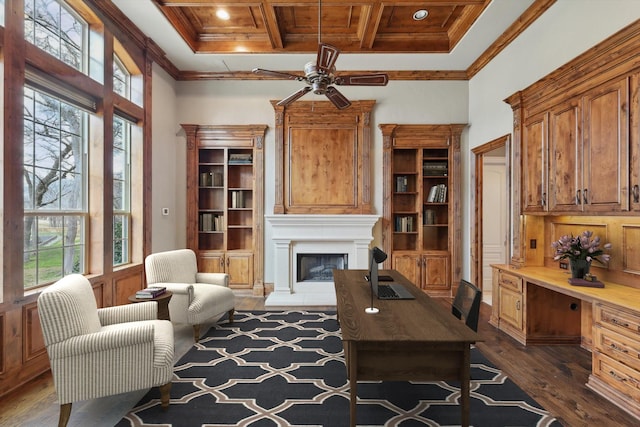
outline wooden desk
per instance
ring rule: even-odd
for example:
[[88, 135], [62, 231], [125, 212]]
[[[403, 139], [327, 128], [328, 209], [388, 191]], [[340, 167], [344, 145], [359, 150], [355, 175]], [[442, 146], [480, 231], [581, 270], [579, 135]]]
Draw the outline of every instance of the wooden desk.
[[350, 387], [350, 426], [356, 426], [357, 380], [396, 380], [400, 381], [417, 380], [427, 381], [440, 380], [459, 380], [461, 384], [461, 419], [463, 427], [469, 425], [470, 361], [470, 345], [480, 340], [480, 336], [456, 318], [439, 303], [432, 299], [395, 270], [385, 270], [380, 273], [391, 275], [397, 283], [403, 283], [417, 299], [384, 301], [374, 299], [374, 305], [381, 311], [377, 314], [368, 314], [364, 311], [371, 303], [369, 283], [364, 280], [365, 270], [333, 270], [337, 301], [337, 313], [340, 324]]
[[165, 291], [164, 293], [154, 298], [136, 298], [136, 295], [134, 294], [128, 297], [129, 303], [136, 303], [149, 301], [153, 301], [157, 302], [158, 306], [158, 320], [170, 320], [170, 317], [168, 305], [172, 296], [172, 291]]

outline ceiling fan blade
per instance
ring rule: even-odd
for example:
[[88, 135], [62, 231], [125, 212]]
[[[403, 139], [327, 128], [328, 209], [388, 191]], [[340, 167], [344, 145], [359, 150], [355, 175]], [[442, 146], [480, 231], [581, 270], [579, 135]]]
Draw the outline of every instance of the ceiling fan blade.
[[317, 69], [327, 74], [331, 74], [333, 70], [338, 56], [341, 51], [334, 46], [323, 43], [319, 43], [318, 49], [317, 62]]
[[335, 84], [339, 85], [370, 86], [385, 86], [388, 82], [388, 78], [387, 74], [383, 73], [378, 73], [374, 74], [348, 75], [343, 75], [335, 77]]
[[260, 74], [268, 76], [283, 78], [300, 81], [304, 80], [304, 77], [284, 72], [268, 70], [259, 68], [255, 68], [251, 71], [256, 74]]
[[325, 94], [330, 101], [339, 109], [344, 109], [350, 106], [351, 102], [341, 93], [337, 89], [330, 85], [327, 89]]
[[312, 88], [308, 86], [306, 86], [292, 94], [286, 98], [278, 102], [276, 105], [283, 106], [285, 106], [295, 101], [303, 96], [312, 90]]

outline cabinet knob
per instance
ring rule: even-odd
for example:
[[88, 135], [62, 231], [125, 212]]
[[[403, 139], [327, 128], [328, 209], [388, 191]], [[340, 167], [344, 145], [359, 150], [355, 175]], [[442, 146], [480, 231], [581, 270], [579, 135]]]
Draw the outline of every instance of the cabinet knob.
[[521, 309], [521, 303], [519, 299], [517, 302], [516, 300], [516, 309], [519, 310]]
[[543, 191], [542, 196], [541, 203], [543, 207], [546, 206], [546, 193], [544, 192]]
[[581, 203], [581, 195], [580, 190], [577, 190], [576, 192], [575, 203], [576, 205], [580, 205]]
[[220, 260], [220, 266], [223, 267], [224, 267], [224, 257], [221, 257]]
[[632, 190], [633, 202], [635, 203], [639, 203], [640, 201], [640, 188], [637, 184], [633, 186]]
[[588, 204], [588, 189], [584, 189], [583, 192], [583, 202], [584, 204]]

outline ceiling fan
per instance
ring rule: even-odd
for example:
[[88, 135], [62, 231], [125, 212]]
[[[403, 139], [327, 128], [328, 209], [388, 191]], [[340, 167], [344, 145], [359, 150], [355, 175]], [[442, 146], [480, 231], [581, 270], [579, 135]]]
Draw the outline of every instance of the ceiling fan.
[[319, 0], [318, 25], [318, 49], [316, 62], [308, 62], [304, 68], [305, 77], [285, 72], [274, 71], [258, 68], [252, 69], [254, 73], [300, 81], [305, 81], [307, 85], [277, 103], [280, 106], [286, 106], [312, 91], [316, 94], [325, 95], [339, 110], [349, 107], [352, 103], [333, 86], [385, 86], [388, 82], [388, 76], [384, 73], [354, 74], [348, 75], [335, 75], [335, 66], [340, 50], [331, 45], [321, 42], [321, 0]]

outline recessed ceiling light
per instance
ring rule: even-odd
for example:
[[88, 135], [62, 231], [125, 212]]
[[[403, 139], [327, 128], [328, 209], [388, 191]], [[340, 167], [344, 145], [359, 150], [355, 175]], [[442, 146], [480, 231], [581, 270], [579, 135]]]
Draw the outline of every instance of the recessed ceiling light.
[[224, 20], [228, 20], [230, 19], [230, 15], [229, 14], [226, 10], [222, 9], [218, 9], [216, 13], [216, 16], [220, 19]]
[[419, 21], [425, 19], [428, 15], [428, 11], [424, 9], [421, 9], [414, 12], [413, 17], [414, 20]]

